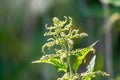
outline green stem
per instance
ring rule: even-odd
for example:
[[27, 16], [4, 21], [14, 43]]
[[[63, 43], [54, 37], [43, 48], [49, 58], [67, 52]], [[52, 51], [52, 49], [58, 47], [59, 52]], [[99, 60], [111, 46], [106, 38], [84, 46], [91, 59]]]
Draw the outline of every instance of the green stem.
[[66, 47], [68, 48], [67, 51], [68, 62], [66, 63], [68, 63], [68, 67], [70, 75], [71, 78], [73, 74], [73, 71], [71, 63], [70, 52], [70, 47]]
[[71, 60], [69, 55], [68, 60], [68, 64], [70, 75], [74, 74], [73, 73], [73, 70], [71, 64]]

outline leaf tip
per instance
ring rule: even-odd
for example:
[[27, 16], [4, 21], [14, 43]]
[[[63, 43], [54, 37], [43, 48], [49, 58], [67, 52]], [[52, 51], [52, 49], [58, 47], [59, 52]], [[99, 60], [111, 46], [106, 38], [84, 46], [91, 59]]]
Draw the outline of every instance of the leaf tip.
[[100, 41], [98, 40], [91, 45], [94, 46]]
[[32, 64], [35, 63], [39, 63], [40, 61], [38, 59], [37, 61], [33, 61]]

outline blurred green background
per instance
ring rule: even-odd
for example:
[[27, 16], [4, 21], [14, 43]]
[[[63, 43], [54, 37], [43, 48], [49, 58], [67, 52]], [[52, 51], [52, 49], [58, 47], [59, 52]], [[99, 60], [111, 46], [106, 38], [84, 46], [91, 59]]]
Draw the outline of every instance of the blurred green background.
[[106, 80], [120, 80], [120, 45], [120, 0], [0, 0], [0, 80], [55, 80], [58, 78], [56, 77], [61, 77], [63, 73], [62, 72], [58, 72], [53, 66], [46, 64], [31, 64], [31, 62], [39, 59], [42, 55], [41, 48], [42, 46], [45, 42], [47, 38], [42, 35], [46, 32], [44, 25], [47, 24], [50, 26], [52, 25], [52, 19], [53, 17], [57, 17], [62, 20], [64, 20], [63, 16], [69, 16], [73, 18], [74, 28], [79, 28], [81, 33], [82, 32], [86, 32], [90, 36], [84, 39], [80, 42], [79, 40], [75, 40], [75, 48], [81, 47], [85, 47], [90, 44], [96, 41], [97, 40], [99, 40], [99, 43], [95, 46], [97, 57], [95, 70], [102, 70], [107, 72], [111, 74], [111, 76]]

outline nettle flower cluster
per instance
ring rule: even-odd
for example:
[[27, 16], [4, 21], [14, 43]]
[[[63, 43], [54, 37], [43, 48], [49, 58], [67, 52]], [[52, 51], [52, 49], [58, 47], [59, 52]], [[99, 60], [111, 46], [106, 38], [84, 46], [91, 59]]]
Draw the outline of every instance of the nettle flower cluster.
[[[73, 50], [73, 44], [74, 44], [73, 40], [77, 38], [83, 38], [87, 36], [89, 36], [85, 33], [79, 33], [79, 30], [73, 29], [72, 26], [72, 18], [68, 17], [65, 17], [65, 21], [60, 21], [58, 18], [54, 17], [53, 20], [53, 26], [49, 27], [46, 24], [46, 29], [49, 31], [45, 33], [44, 36], [50, 36], [50, 37], [47, 41], [43, 46], [42, 48], [42, 52], [45, 53], [39, 60], [32, 62], [33, 63], [46, 63], [51, 64], [57, 68], [59, 72], [60, 71], [64, 71], [66, 73], [63, 76], [63, 77], [56, 79], [59, 80], [90, 80], [95, 77], [98, 76], [108, 76], [110, 75], [104, 72], [98, 71], [94, 71], [95, 60], [96, 56], [95, 54], [94, 55], [89, 64], [86, 68], [87, 69], [86, 72], [79, 74], [77, 72], [79, 67], [82, 63], [88, 53], [92, 51], [94, 53], [96, 53], [95, 52], [94, 45], [99, 41], [97, 41], [91, 45], [87, 47], [86, 48]], [[52, 47], [54, 49], [53, 53], [49, 54], [46, 54], [46, 50], [48, 49], [49, 51]]]

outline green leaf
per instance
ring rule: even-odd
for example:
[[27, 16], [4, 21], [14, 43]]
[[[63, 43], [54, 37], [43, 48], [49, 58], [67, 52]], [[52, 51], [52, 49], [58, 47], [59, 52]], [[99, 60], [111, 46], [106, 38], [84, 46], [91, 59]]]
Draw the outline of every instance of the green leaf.
[[84, 80], [92, 80], [90, 79], [92, 78], [88, 77]]
[[94, 47], [93, 49], [94, 45], [99, 41], [96, 41], [96, 42], [89, 46], [85, 48], [81, 49], [76, 49], [76, 51], [73, 51], [72, 54], [71, 59], [72, 61], [71, 62], [72, 66], [76, 73], [78, 69], [78, 68], [85, 58], [88, 53], [92, 51], [93, 51], [93, 54], [95, 52]]
[[42, 59], [32, 62], [33, 63], [46, 63], [51, 64], [57, 68], [59, 70], [57, 71], [62, 71], [66, 72], [67, 70], [67, 64], [63, 63], [60, 59], [57, 59], [59, 58], [55, 56], [57, 55], [51, 54], [50, 55], [46, 55], [42, 57], [40, 58]]

